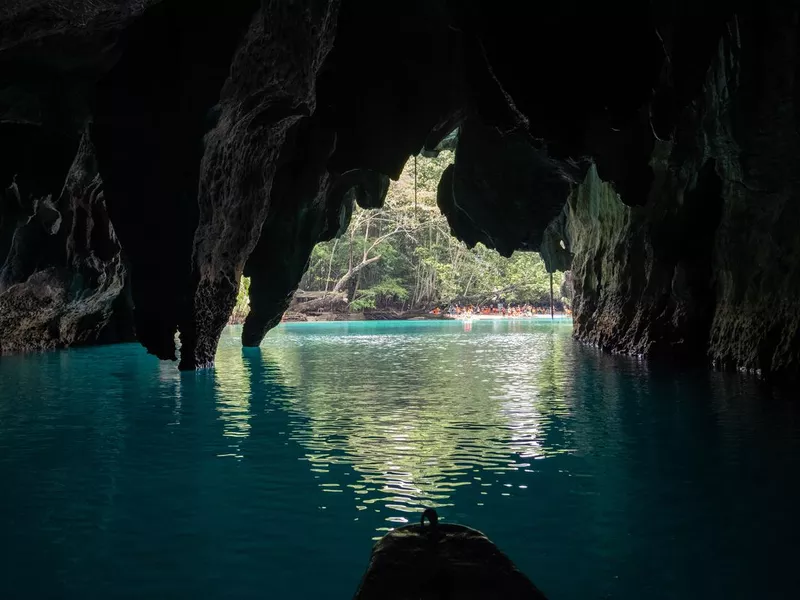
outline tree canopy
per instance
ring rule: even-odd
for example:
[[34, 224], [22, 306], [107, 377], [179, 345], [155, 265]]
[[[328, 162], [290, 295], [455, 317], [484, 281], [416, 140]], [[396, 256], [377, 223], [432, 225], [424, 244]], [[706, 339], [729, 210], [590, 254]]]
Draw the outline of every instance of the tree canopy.
[[[379, 308], [422, 309], [454, 303], [481, 305], [493, 302], [549, 304], [550, 281], [539, 253], [517, 252], [508, 259], [480, 244], [471, 249], [451, 235], [446, 219], [439, 210], [436, 201], [436, 190], [443, 171], [453, 160], [453, 152], [446, 149], [433, 158], [419, 157], [410, 159], [397, 182], [391, 183], [384, 206], [379, 209], [355, 209], [347, 232], [339, 238], [317, 245], [312, 252], [307, 271], [299, 286], [302, 294], [314, 293], [318, 297], [340, 295], [353, 312]], [[560, 296], [565, 274], [557, 273], [553, 276], [557, 303], [568, 304], [569, 300]], [[246, 314], [246, 291], [235, 312]]]

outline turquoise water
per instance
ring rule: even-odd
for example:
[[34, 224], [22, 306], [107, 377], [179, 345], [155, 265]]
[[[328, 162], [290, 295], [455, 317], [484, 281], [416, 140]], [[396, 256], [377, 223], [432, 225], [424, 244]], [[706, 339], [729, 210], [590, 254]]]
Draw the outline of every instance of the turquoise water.
[[287, 598], [351, 598], [366, 566], [373, 541], [391, 528], [416, 519], [422, 506], [435, 506], [445, 521], [464, 523], [483, 530], [553, 599], [796, 598], [800, 445], [800, 411], [790, 400], [765, 394], [753, 380], [703, 371], [675, 374], [632, 359], [610, 357], [571, 341], [569, 322], [525, 321], [340, 323], [281, 325], [255, 350], [243, 350], [234, 329], [225, 332], [214, 371], [183, 374], [132, 344], [0, 359], [0, 598]]

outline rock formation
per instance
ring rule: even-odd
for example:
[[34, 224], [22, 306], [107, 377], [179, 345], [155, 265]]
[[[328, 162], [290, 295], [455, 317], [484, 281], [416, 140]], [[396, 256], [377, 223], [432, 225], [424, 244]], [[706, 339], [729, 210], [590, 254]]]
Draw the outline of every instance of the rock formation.
[[773, 374], [797, 372], [800, 362], [797, 255], [800, 237], [793, 229], [798, 130], [798, 10], [744, 0], [721, 12], [683, 0], [628, 9], [623, 20], [610, 8], [575, 0], [541, 12], [512, 0], [455, 3], [445, 0], [239, 0], [222, 4], [177, 0], [12, 0], [0, 8], [0, 343], [1, 352], [31, 350], [136, 337], [153, 355], [174, 360], [179, 332], [181, 369], [209, 366], [244, 272], [251, 277], [251, 312], [243, 342], [256, 346], [285, 310], [315, 244], [345, 229], [354, 201], [365, 207], [381, 205], [389, 177], [397, 177], [410, 154], [455, 144], [457, 158], [440, 183], [438, 199], [455, 235], [470, 244], [482, 242], [506, 255], [518, 249], [541, 250], [549, 269], [574, 268], [576, 337], [614, 351], [674, 357]]
[[50, 196], [36, 197], [15, 182], [2, 192], [5, 261], [0, 272], [0, 353], [54, 349], [62, 346], [133, 340], [131, 304], [125, 290], [127, 273], [120, 247], [106, 209], [102, 180], [99, 176], [92, 145], [86, 133], [79, 146], [60, 195], [56, 201]]
[[697, 95], [678, 112], [675, 131], [669, 140], [652, 139], [650, 158], [654, 181], [642, 206], [625, 206], [626, 198], [601, 181], [593, 168], [571, 196], [568, 205], [568, 235], [574, 255], [576, 337], [614, 351], [698, 362], [709, 361], [722, 368], [740, 368], [776, 376], [796, 374], [800, 366], [800, 306], [795, 287], [800, 275], [800, 238], [790, 225], [798, 216], [796, 163], [799, 156], [797, 75], [800, 64], [797, 11], [793, 18], [731, 19], [719, 39]]

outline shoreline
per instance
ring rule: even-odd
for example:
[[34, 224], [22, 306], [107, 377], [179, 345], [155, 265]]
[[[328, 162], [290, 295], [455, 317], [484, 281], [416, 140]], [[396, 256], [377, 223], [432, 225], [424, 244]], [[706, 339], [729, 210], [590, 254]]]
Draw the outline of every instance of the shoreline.
[[[477, 321], [527, 321], [572, 320], [572, 315], [565, 313], [557, 313], [552, 317], [548, 314], [537, 314], [526, 316], [478, 315], [467, 317], [460, 315], [456, 316], [444, 315], [411, 315], [405, 317], [401, 315], [389, 315], [385, 313], [367, 314], [359, 313], [353, 314], [323, 313], [318, 315], [302, 315], [303, 319], [298, 315], [293, 315], [288, 318], [282, 319], [281, 324], [347, 322], [410, 321], [414, 322], [431, 321], [458, 321], [467, 323]], [[228, 326], [240, 326], [244, 323], [228, 322]]]
[[551, 318], [551, 314], [536, 314], [520, 316], [485, 315], [472, 315], [469, 317], [459, 316], [451, 317], [447, 316], [447, 320], [458, 320], [465, 321], [488, 320], [507, 321], [524, 320], [552, 320], [568, 318], [571, 319], [572, 315], [565, 313], [555, 313]]

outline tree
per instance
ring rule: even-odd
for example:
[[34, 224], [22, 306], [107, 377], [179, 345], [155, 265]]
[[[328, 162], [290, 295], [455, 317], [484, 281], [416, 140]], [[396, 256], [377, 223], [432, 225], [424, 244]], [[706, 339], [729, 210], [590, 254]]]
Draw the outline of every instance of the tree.
[[[383, 208], [372, 210], [356, 209], [348, 232], [342, 238], [318, 245], [313, 251], [309, 268], [300, 286], [304, 292], [322, 292], [341, 295], [353, 311], [378, 308], [418, 309], [457, 301], [478, 304], [499, 301], [541, 304], [549, 304], [549, 276], [539, 255], [535, 253], [517, 252], [509, 260], [480, 244], [471, 250], [451, 235], [446, 219], [436, 205], [436, 190], [443, 171], [453, 160], [453, 151], [444, 151], [434, 158], [418, 157], [409, 161], [397, 182], [392, 183]], [[563, 274], [557, 272], [554, 283], [555, 290], [561, 291]], [[325, 303], [321, 301], [304, 307], [312, 309]]]

